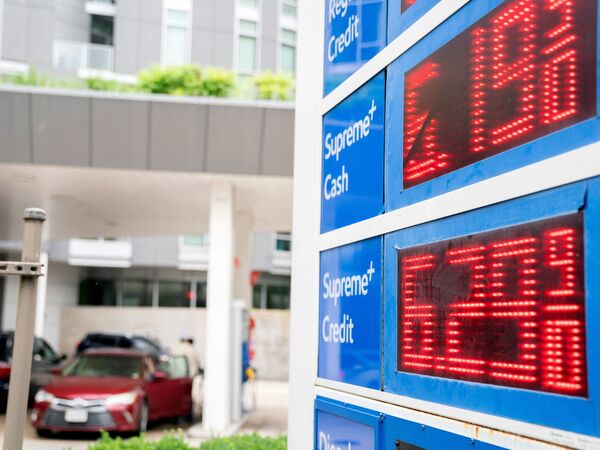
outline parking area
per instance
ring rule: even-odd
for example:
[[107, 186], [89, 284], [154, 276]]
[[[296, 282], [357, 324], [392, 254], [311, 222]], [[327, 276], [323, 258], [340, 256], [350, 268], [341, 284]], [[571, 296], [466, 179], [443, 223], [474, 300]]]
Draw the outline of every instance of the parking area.
[[[253, 387], [254, 392], [250, 393], [256, 401], [256, 407], [248, 417], [239, 433], [252, 433], [256, 432], [263, 435], [276, 436], [287, 434], [288, 396], [288, 384], [283, 382], [256, 381]], [[86, 450], [91, 443], [96, 439], [98, 435], [80, 435], [72, 436], [62, 435], [52, 438], [38, 438], [29, 420], [27, 423], [24, 444], [23, 448], [27, 450]], [[178, 424], [174, 422], [166, 422], [152, 426], [147, 434], [150, 439], [158, 439], [161, 435], [178, 428], [187, 434], [190, 426], [186, 424]], [[0, 417], [0, 434], [3, 438], [5, 430], [5, 415]], [[188, 437], [189, 444], [196, 445], [200, 444], [202, 439]]]

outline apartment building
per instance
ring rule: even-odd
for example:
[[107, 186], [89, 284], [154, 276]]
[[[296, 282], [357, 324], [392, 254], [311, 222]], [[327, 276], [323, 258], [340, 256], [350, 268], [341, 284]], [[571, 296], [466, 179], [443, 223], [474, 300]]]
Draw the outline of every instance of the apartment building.
[[241, 77], [253, 75], [264, 70], [295, 73], [297, 0], [4, 0], [0, 0], [0, 58], [5, 69], [34, 67], [38, 70], [85, 76], [99, 72], [120, 75], [124, 79], [154, 64], [169, 65], [195, 64], [219, 67], [236, 71]]

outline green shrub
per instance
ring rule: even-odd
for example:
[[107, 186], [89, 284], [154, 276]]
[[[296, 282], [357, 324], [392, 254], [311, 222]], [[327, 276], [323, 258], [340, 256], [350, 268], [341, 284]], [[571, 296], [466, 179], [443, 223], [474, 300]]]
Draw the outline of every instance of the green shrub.
[[88, 450], [192, 450], [184, 441], [182, 433], [174, 434], [167, 434], [157, 441], [147, 441], [144, 435], [127, 439], [123, 439], [120, 437], [111, 438], [107, 432], [102, 432], [100, 439], [94, 444], [88, 447]]
[[[99, 440], [95, 443], [88, 447], [88, 450], [194, 450], [186, 444], [182, 433], [171, 434], [167, 434], [157, 441], [150, 441], [146, 439], [144, 435], [127, 439], [123, 439], [120, 437], [111, 438], [107, 433], [103, 432]], [[287, 439], [283, 437], [276, 438], [262, 437], [256, 434], [213, 439], [201, 444], [197, 450], [286, 450], [287, 446]]]
[[219, 438], [210, 440], [200, 445], [200, 450], [285, 450], [287, 447], [287, 440], [285, 437], [273, 438], [260, 436], [256, 434], [250, 435], [242, 435], [225, 438]]
[[149, 69], [141, 71], [138, 75], [138, 85], [141, 90], [152, 93], [178, 95], [201, 95], [201, 71], [199, 66], [195, 65], [186, 65], [171, 67], [154, 66]]
[[273, 73], [269, 71], [266, 71], [253, 78], [253, 82], [257, 89], [258, 98], [268, 100], [291, 100], [294, 96], [294, 81], [288, 74]]
[[26, 73], [12, 76], [3, 77], [3, 81], [9, 82], [13, 84], [40, 87], [74, 88], [79, 89], [85, 88], [85, 84], [81, 80], [75, 79], [68, 79], [54, 78], [37, 73], [35, 69], [30, 68]]
[[226, 97], [230, 94], [235, 85], [235, 77], [233, 73], [224, 69], [212, 68], [201, 69], [198, 65], [186, 65], [184, 66], [168, 67], [154, 66], [150, 69], [141, 71], [138, 75], [138, 86], [143, 91], [154, 93], [177, 95]]
[[233, 72], [218, 68], [207, 68], [203, 70], [201, 80], [201, 95], [219, 97], [229, 97], [236, 84], [236, 79]]
[[113, 80], [109, 80], [98, 77], [92, 77], [85, 80], [87, 87], [92, 90], [101, 91], [124, 92], [136, 92], [136, 87], [132, 85], [123, 83]]

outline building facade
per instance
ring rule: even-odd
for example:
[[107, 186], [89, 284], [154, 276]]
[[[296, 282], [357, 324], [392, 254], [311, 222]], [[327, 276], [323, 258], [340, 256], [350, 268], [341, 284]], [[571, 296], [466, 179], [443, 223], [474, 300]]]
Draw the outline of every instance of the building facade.
[[166, 65], [196, 64], [233, 70], [242, 76], [250, 76], [265, 70], [290, 73], [295, 73], [296, 33], [296, 0], [49, 0], [1, 0], [0, 5], [0, 58], [7, 67], [30, 67], [40, 70], [85, 76], [99, 72], [125, 75], [123, 79], [155, 64]]

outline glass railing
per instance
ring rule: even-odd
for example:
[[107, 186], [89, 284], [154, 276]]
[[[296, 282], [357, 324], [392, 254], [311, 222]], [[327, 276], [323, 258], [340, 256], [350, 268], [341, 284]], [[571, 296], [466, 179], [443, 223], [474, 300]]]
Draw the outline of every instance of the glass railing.
[[81, 69], [91, 69], [105, 71], [114, 71], [114, 47], [106, 45], [94, 44], [73, 41], [59, 40], [55, 40], [53, 48], [53, 65], [55, 69], [63, 71], [77, 71]]

